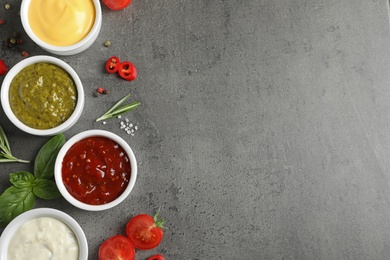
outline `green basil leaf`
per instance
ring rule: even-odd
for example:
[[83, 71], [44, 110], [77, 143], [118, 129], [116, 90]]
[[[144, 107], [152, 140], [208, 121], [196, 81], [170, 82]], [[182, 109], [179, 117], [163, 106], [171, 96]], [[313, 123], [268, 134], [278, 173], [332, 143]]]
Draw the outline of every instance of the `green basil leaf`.
[[55, 161], [59, 151], [65, 142], [65, 136], [61, 133], [53, 137], [47, 142], [43, 146], [38, 153], [35, 159], [34, 168], [34, 174], [36, 178], [40, 178], [49, 179], [54, 177], [54, 167]]
[[22, 213], [26, 211], [31, 209], [34, 205], [35, 201], [35, 196], [32, 192], [31, 187], [18, 188], [17, 186], [12, 186], [7, 189], [4, 192], [0, 197], [0, 226], [5, 227], [13, 219]]
[[18, 172], [9, 174], [11, 183], [18, 188], [21, 188], [32, 187], [33, 184], [35, 180], [35, 178], [31, 173], [22, 171], [20, 172]]
[[54, 181], [45, 179], [36, 179], [34, 183], [33, 192], [36, 196], [42, 199], [53, 199], [61, 197], [61, 194], [58, 189]]

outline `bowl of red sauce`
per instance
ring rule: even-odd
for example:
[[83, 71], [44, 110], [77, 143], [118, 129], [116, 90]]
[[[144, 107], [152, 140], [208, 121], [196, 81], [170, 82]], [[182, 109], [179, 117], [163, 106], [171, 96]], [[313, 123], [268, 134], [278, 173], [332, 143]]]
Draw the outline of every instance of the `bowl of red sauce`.
[[55, 163], [55, 180], [59, 190], [65, 199], [70, 203], [79, 208], [90, 211], [99, 211], [108, 209], [117, 205], [126, 199], [131, 192], [135, 184], [137, 175], [137, 164], [135, 156], [132, 150], [126, 141], [119, 136], [111, 132], [103, 130], [89, 130], [80, 133], [69, 139], [60, 150]]

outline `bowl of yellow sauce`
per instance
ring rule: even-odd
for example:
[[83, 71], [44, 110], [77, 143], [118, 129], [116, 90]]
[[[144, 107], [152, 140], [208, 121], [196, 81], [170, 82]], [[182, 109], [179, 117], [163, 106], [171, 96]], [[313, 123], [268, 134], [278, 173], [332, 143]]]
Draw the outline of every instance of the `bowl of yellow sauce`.
[[29, 37], [38, 45], [46, 51], [59, 55], [73, 55], [81, 52], [85, 50], [93, 44], [100, 32], [102, 21], [102, 14], [99, 0], [23, 0], [21, 6], [20, 14], [23, 27]]
[[6, 115], [15, 126], [27, 133], [40, 136], [45, 136], [54, 135], [65, 131], [71, 127], [77, 122], [83, 111], [85, 100], [83, 86], [79, 77], [72, 67], [56, 57], [44, 56], [35, 56], [25, 59], [18, 63], [9, 71], [4, 79], [1, 87], [0, 96], [1, 104]]

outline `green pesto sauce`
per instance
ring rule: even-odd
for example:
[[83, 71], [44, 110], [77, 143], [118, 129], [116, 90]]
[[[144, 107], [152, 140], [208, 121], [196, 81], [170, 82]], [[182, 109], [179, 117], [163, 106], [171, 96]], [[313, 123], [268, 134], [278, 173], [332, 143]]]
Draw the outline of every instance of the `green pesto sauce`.
[[70, 75], [63, 69], [54, 64], [40, 62], [28, 66], [19, 72], [12, 81], [9, 92], [9, 99], [11, 108], [16, 117], [27, 126], [37, 129], [49, 129], [58, 126], [67, 120], [71, 115], [75, 109], [77, 98], [77, 92], [75, 84]]

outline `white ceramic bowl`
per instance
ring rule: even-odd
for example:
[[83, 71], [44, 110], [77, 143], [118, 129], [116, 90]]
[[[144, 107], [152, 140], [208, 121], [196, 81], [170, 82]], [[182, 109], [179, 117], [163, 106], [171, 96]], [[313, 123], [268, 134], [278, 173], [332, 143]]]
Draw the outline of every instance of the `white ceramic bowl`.
[[59, 55], [72, 55], [77, 54], [85, 50], [92, 45], [98, 36], [100, 32], [102, 21], [102, 14], [100, 2], [99, 0], [93, 0], [95, 8], [95, 21], [90, 31], [85, 38], [78, 42], [72, 45], [66, 46], [56, 46], [45, 42], [36, 36], [31, 27], [28, 20], [28, 11], [30, 4], [31, 0], [23, 0], [21, 4], [20, 14], [23, 27], [28, 36], [38, 45], [43, 49], [49, 52]]
[[[100, 211], [109, 209], [117, 205], [123, 201], [128, 197], [134, 186], [136, 181], [137, 173], [137, 164], [135, 156], [132, 150], [126, 141], [119, 136], [111, 132], [103, 130], [87, 130], [76, 135], [69, 139], [64, 145], [59, 152], [55, 163], [55, 167], [54, 171], [55, 181], [59, 190], [62, 195], [68, 202], [81, 209], [89, 211]], [[95, 205], [87, 204], [80, 201], [74, 198], [68, 191], [65, 186], [63, 182], [62, 175], [62, 166], [64, 157], [68, 151], [73, 145], [79, 141], [92, 136], [98, 136], [105, 137], [112, 140], [121, 146], [126, 152], [130, 162], [131, 167], [130, 180], [126, 188], [120, 196], [114, 200], [105, 204]]]
[[[83, 86], [76, 72], [66, 63], [60, 59], [49, 56], [34, 56], [23, 60], [16, 64], [6, 75], [3, 81], [0, 94], [1, 96], [1, 103], [5, 113], [11, 122], [17, 127], [27, 133], [39, 136], [48, 136], [57, 134], [65, 131], [74, 125], [77, 121], [81, 115], [83, 110], [85, 101], [84, 92]], [[44, 62], [53, 64], [58, 66], [62, 68], [70, 74], [74, 81], [76, 86], [77, 92], [77, 101], [76, 106], [72, 115], [64, 122], [60, 125], [50, 129], [38, 129], [32, 128], [26, 125], [19, 120], [15, 115], [12, 110], [10, 106], [9, 99], [9, 91], [10, 85], [13, 79], [21, 70], [30, 65], [34, 64], [40, 62]]]
[[68, 226], [73, 232], [78, 242], [79, 248], [79, 260], [88, 260], [88, 244], [84, 233], [82, 229], [78, 223], [71, 217], [67, 214], [61, 211], [55, 209], [45, 208], [36, 208], [23, 213], [11, 221], [6, 227], [1, 235], [0, 240], [0, 260], [7, 260], [8, 247], [11, 240], [13, 236], [20, 226], [28, 221], [36, 218], [45, 217], [49, 217], [54, 218], [62, 222]]

